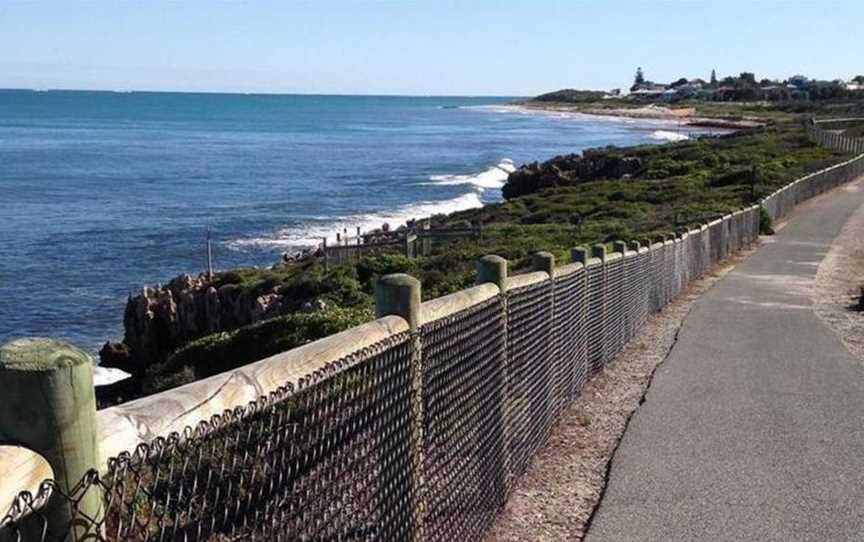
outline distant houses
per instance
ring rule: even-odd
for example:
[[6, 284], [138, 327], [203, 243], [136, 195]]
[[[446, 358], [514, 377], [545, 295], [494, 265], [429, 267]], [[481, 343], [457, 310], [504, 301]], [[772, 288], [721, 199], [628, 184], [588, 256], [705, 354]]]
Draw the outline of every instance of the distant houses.
[[626, 95], [618, 88], [609, 91], [564, 89], [535, 97], [532, 101], [579, 104], [591, 104], [600, 101], [625, 101], [648, 104], [653, 103], [672, 103], [684, 101], [747, 102], [811, 101], [837, 99], [864, 99], [864, 75], [859, 75], [847, 81], [839, 79], [831, 81], [815, 80], [802, 75], [794, 75], [783, 81], [765, 79], [757, 80], [753, 72], [743, 72], [736, 76], [729, 76], [718, 79], [713, 69], [709, 82], [700, 78], [688, 79], [683, 77], [668, 84], [657, 83], [646, 79], [640, 67], [636, 73], [633, 84]]
[[670, 84], [660, 84], [645, 79], [641, 69], [637, 73], [636, 79], [628, 94], [624, 98], [633, 101], [656, 102], [673, 102], [685, 100], [699, 100], [724, 102], [737, 101], [769, 101], [818, 100], [857, 97], [864, 99], [864, 76], [860, 76], [848, 81], [839, 80], [829, 81], [812, 80], [802, 75], [795, 75], [784, 81], [764, 79], [757, 82], [755, 75], [749, 72], [743, 72], [736, 77], [732, 76], [718, 81], [712, 71], [712, 82], [707, 82], [701, 79], [690, 79], [682, 78]]

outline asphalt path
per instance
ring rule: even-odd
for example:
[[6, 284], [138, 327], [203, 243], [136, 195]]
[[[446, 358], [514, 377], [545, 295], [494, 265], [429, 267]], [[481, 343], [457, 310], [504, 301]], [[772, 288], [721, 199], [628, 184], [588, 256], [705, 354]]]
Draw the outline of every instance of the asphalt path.
[[634, 415], [612, 461], [607, 488], [585, 538], [588, 542], [613, 541], [741, 540], [778, 541], [813, 540], [827, 541], [864, 540], [864, 369], [813, 311], [810, 292], [818, 266], [846, 222], [856, 212], [864, 212], [864, 184], [860, 181], [802, 205], [783, 229], [708, 291], [693, 306], [666, 361], [659, 367], [643, 403]]

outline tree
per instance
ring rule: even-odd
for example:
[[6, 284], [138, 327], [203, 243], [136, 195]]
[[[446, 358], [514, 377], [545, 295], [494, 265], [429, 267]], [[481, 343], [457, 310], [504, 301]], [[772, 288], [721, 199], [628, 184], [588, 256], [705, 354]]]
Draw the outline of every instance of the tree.
[[675, 88], [688, 84], [688, 80], [683, 77], [670, 84], [671, 87]]
[[718, 83], [716, 73], [717, 72], [713, 69], [712, 68], [710, 79], [710, 86], [712, 87], [716, 87]]
[[634, 85], [641, 85], [645, 83], [645, 80], [642, 68], [638, 66], [635, 76], [634, 81]]
[[739, 76], [739, 79], [743, 85], [755, 85], [756, 81], [755, 74], [750, 72], [742, 72]]
[[858, 84], [864, 84], [864, 75], [858, 75], [852, 79], [852, 81]]

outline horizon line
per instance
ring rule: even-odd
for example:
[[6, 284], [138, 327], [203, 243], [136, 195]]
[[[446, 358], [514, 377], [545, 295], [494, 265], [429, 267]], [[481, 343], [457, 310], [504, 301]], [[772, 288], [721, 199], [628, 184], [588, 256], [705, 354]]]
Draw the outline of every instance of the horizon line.
[[36, 93], [49, 92], [82, 92], [128, 94], [138, 93], [143, 94], [147, 93], [154, 94], [162, 93], [181, 94], [200, 94], [254, 96], [316, 96], [339, 97], [394, 97], [417, 98], [527, 98], [532, 96], [524, 95], [490, 94], [412, 94], [390, 93], [349, 93], [293, 92], [226, 91], [208, 90], [141, 90], [137, 89], [127, 90], [75, 88], [43, 88], [21, 87], [0, 87], [0, 92], [17, 91], [24, 91]]

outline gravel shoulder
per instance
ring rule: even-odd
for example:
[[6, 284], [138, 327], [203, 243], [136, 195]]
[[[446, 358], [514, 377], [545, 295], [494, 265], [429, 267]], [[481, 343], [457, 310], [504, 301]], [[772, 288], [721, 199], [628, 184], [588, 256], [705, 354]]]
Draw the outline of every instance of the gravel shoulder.
[[534, 460], [528, 472], [519, 480], [502, 513], [487, 536], [486, 541], [564, 541], [581, 540], [606, 486], [609, 463], [632, 415], [642, 402], [656, 368], [663, 363], [676, 340], [678, 332], [693, 303], [736, 265], [759, 247], [757, 243], [753, 248], [741, 253], [694, 282], [659, 313], [651, 316], [637, 336], [633, 338], [619, 355], [585, 385], [579, 397], [554, 428], [546, 445]]
[[[853, 307], [857, 305], [860, 288], [864, 285], [864, 207], [858, 209], [845, 226], [838, 237], [834, 240], [826, 256], [819, 266], [812, 294], [816, 314], [833, 329], [853, 356], [864, 365], [864, 314]], [[864, 178], [841, 189], [847, 192], [857, 192], [864, 191]]]

